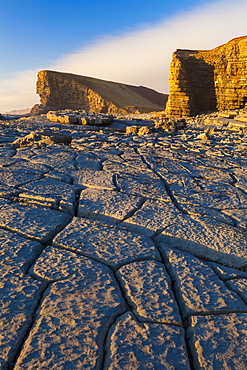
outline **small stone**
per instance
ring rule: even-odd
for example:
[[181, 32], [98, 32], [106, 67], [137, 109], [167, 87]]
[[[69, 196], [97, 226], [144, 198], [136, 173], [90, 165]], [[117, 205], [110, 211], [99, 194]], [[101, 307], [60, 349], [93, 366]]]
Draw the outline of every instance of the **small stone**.
[[84, 117], [79, 117], [78, 119], [78, 123], [82, 125], [87, 125], [88, 124], [88, 120]]
[[126, 134], [128, 134], [137, 135], [139, 130], [139, 127], [137, 126], [127, 126], [126, 129]]
[[201, 141], [205, 141], [209, 140], [210, 137], [208, 132], [204, 132], [202, 133], [197, 136], [196, 135], [196, 139], [203, 140]]
[[161, 128], [165, 131], [172, 132], [176, 132], [177, 130], [177, 126], [176, 122], [172, 121], [169, 121], [162, 123]]
[[143, 127], [140, 127], [137, 133], [139, 136], [146, 135], [150, 134], [151, 132], [152, 134], [153, 129], [151, 127], [145, 126], [141, 126]]

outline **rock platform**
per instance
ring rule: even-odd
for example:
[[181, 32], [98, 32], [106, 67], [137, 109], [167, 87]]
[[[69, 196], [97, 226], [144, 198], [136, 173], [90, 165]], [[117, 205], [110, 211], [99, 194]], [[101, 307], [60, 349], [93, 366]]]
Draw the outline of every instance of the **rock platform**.
[[[97, 127], [49, 122], [45, 116], [7, 117], [0, 121], [0, 244], [1, 263], [0, 308], [0, 368], [4, 370], [45, 369], [105, 369], [170, 369], [184, 370], [247, 369], [247, 139], [246, 122], [215, 113], [186, 119], [186, 127], [178, 130], [170, 130], [174, 125], [152, 124], [152, 116], [127, 117], [114, 120], [109, 127]], [[137, 134], [125, 134], [126, 126], [152, 127]]]

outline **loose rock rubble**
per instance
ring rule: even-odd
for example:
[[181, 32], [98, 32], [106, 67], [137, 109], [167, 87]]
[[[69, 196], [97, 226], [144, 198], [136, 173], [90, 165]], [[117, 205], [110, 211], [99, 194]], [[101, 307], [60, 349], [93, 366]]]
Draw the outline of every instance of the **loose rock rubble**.
[[[45, 369], [206, 369], [247, 369], [247, 221], [247, 143], [245, 110], [235, 112], [213, 113], [175, 122], [156, 114], [116, 117], [109, 126], [84, 125], [69, 121], [50, 122], [45, 115], [25, 117], [1, 117], [0, 126], [0, 251], [1, 275], [0, 295], [1, 299], [0, 322], [0, 366], [2, 370]], [[59, 136], [70, 140], [57, 142], [54, 138]]]

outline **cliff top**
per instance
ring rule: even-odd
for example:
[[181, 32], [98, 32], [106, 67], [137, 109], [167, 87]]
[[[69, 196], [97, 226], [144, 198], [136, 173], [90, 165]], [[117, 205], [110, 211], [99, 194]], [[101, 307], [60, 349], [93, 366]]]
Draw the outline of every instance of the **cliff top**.
[[235, 44], [242, 44], [242, 42], [245, 43], [247, 42], [247, 36], [240, 36], [235, 38], [234, 38], [229, 41], [226, 43], [218, 46], [212, 49], [200, 50], [202, 49], [197, 50], [183, 49], [178, 49], [174, 52], [178, 55], [180, 55], [184, 56], [187, 54], [191, 54], [204, 53], [208, 52], [213, 53], [217, 51], [222, 48], [227, 48]]

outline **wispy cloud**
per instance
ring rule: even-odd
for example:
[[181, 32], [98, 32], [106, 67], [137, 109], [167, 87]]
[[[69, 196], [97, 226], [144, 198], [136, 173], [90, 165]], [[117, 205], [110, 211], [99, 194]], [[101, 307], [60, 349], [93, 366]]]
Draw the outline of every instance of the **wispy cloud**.
[[[234, 2], [227, 0], [213, 1], [206, 6], [200, 7], [189, 13], [182, 13], [170, 19], [142, 29], [116, 37], [106, 37], [96, 42], [91, 46], [78, 51], [73, 54], [64, 55], [52, 65], [43, 67], [43, 69], [50, 69], [80, 74], [105, 79], [150, 87], [163, 92], [168, 92], [169, 67], [172, 52], [177, 48], [194, 49], [210, 49], [226, 42], [235, 37], [247, 34], [246, 29], [247, 0], [238, 0]], [[34, 71], [26, 71], [17, 76], [16, 83], [14, 77], [10, 82], [10, 88], [8, 88], [8, 81], [4, 81], [4, 101], [2, 97], [2, 81], [0, 90], [1, 104], [4, 108], [11, 102], [12, 108], [16, 108], [29, 106], [36, 102], [35, 98], [34, 81], [31, 82], [31, 77]], [[24, 84], [26, 91], [22, 90], [21, 79], [26, 80]], [[29, 81], [24, 77], [26, 73]], [[14, 95], [12, 95], [15, 87]]]
[[35, 94], [36, 90], [36, 82], [37, 70], [26, 70], [14, 74], [10, 78], [0, 79], [0, 112], [3, 113], [10, 111], [14, 109], [19, 109], [32, 107], [34, 104], [39, 103], [39, 97]]

